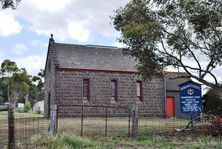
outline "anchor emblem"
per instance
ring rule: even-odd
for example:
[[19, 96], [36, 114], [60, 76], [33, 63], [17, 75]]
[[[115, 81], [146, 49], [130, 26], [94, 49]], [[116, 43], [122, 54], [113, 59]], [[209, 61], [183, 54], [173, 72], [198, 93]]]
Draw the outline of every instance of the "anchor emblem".
[[188, 95], [193, 95], [194, 94], [194, 90], [191, 88], [190, 87], [187, 91]]

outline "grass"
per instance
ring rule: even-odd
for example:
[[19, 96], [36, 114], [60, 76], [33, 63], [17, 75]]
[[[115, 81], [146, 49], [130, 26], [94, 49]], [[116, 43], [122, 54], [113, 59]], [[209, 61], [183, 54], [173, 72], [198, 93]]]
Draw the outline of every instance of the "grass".
[[[29, 143], [29, 147], [32, 146], [36, 148], [43, 149], [47, 148], [48, 149], [61, 149], [59, 148], [68, 149], [104, 149], [114, 149], [118, 148], [123, 149], [163, 149], [161, 148], [168, 149], [210, 149], [208, 148], [220, 149], [222, 145], [220, 139], [209, 136], [207, 137], [200, 137], [196, 138], [188, 137], [184, 138], [184, 140], [181, 140], [175, 137], [170, 137], [172, 138], [168, 139], [163, 136], [156, 136], [152, 135], [146, 136], [140, 136], [136, 139], [127, 138], [121, 137], [82, 137], [65, 133], [59, 134], [55, 136], [52, 136], [46, 133], [42, 133], [44, 134], [40, 134], [32, 136], [28, 141]], [[26, 148], [27, 146], [23, 144], [19, 144], [18, 147], [20, 149]]]
[[[17, 119], [15, 120], [16, 126], [16, 141], [18, 141], [18, 148], [28, 148], [55, 149], [59, 148], [70, 149], [74, 148], [76, 149], [80, 148], [99, 149], [129, 148], [136, 149], [150, 148], [179, 149], [183, 148], [192, 149], [213, 148], [218, 149], [222, 146], [220, 138], [218, 137], [205, 136], [201, 134], [189, 133], [173, 133], [173, 128], [182, 128], [187, 124], [187, 120], [177, 119], [169, 119], [153, 118], [139, 119], [139, 133], [144, 135], [140, 135], [137, 139], [132, 139], [127, 137], [128, 133], [128, 118], [118, 118], [116, 117], [108, 118], [107, 125], [107, 137], [105, 137], [105, 118], [93, 118], [85, 117], [83, 123], [83, 136], [85, 137], [80, 137], [80, 127], [81, 122], [80, 118], [59, 118], [58, 125], [58, 132], [56, 136], [52, 136], [47, 133], [48, 127], [48, 119], [43, 119], [43, 115], [28, 113], [16, 113], [15, 116]], [[7, 138], [7, 133], [3, 134], [1, 133], [7, 130], [7, 113], [0, 112], [0, 146], [1, 144], [1, 139]]]
[[[21, 113], [15, 112], [15, 118], [28, 118], [39, 117], [43, 117], [43, 115], [42, 114], [30, 113]], [[8, 120], [8, 113], [6, 112], [0, 112], [0, 121], [3, 121]]]

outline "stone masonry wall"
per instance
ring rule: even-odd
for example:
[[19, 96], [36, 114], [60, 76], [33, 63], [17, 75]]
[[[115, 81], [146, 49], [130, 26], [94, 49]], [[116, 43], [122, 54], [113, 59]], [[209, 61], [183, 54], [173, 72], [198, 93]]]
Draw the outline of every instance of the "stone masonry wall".
[[[131, 108], [136, 100], [136, 81], [138, 80], [135, 74], [125, 73], [99, 72], [79, 71], [56, 71], [56, 77], [55, 86], [56, 84], [55, 92], [56, 104], [60, 105], [63, 104], [82, 104], [83, 102], [82, 98], [83, 86], [83, 79], [90, 79], [90, 101], [89, 105], [116, 105], [125, 106]], [[152, 81], [148, 83], [143, 82], [143, 102], [138, 104], [139, 106], [139, 112], [140, 116], [164, 116], [164, 99], [163, 78], [157, 78]], [[80, 114], [81, 108], [71, 107], [59, 107], [59, 116], [77, 116]], [[117, 103], [111, 103], [111, 80], [117, 80]], [[98, 116], [105, 112], [103, 108], [85, 108], [84, 111], [92, 116]], [[109, 109], [108, 113], [114, 116], [122, 116], [127, 113], [122, 109]]]
[[[49, 47], [48, 59], [47, 59], [45, 71], [45, 75], [44, 80], [45, 78], [44, 87], [44, 115], [45, 117], [49, 117], [49, 113], [48, 104], [50, 101], [50, 105], [54, 105], [55, 103], [55, 77], [56, 67], [56, 63], [55, 59], [56, 53], [54, 49]], [[49, 99], [49, 95], [50, 93], [50, 97]], [[52, 46], [51, 44], [50, 46]]]

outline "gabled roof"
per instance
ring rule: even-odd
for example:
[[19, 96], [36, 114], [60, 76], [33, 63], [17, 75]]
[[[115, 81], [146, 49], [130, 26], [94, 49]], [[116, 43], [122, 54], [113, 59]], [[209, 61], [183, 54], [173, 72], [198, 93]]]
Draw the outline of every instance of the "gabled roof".
[[202, 85], [202, 84], [195, 82], [191, 80], [189, 80], [180, 84], [179, 85], [179, 86], [183, 86], [183, 85], [191, 83], [194, 84], [198, 85]]
[[53, 48], [56, 52], [56, 61], [59, 68], [68, 68], [87, 69], [106, 70], [127, 71], [131, 71], [135, 72], [137, 71], [135, 67], [136, 63], [136, 61], [132, 58], [127, 55], [122, 54], [122, 49], [114, 47], [103, 46], [87, 45], [66, 44], [60, 43], [51, 43], [50, 48]]
[[[188, 74], [184, 72], [164, 72], [164, 75], [166, 79], [166, 90], [169, 91], [179, 91], [179, 85], [183, 83], [192, 80], [189, 78], [184, 78], [189, 76], [188, 75]], [[182, 77], [182, 78], [179, 77], [183, 76]]]

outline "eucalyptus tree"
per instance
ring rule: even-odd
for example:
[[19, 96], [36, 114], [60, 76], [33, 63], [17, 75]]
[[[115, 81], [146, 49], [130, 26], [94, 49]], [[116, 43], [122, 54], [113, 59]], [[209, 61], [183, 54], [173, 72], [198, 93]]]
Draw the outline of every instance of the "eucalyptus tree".
[[2, 10], [3, 9], [9, 8], [16, 9], [16, 8], [18, 4], [21, 0], [0, 0]]
[[[191, 77], [208, 86], [215, 88], [222, 88], [222, 84], [218, 80], [214, 73], [215, 68], [222, 66], [222, 2], [218, 0], [133, 0], [124, 6], [118, 9], [113, 17], [112, 16], [114, 26], [121, 34], [119, 40], [127, 46], [125, 52], [133, 56], [138, 62], [137, 69], [138, 67], [139, 72], [144, 79], [149, 79], [156, 75], [161, 74], [164, 67], [171, 66], [182, 68]], [[210, 77], [212, 81], [208, 81]]]

